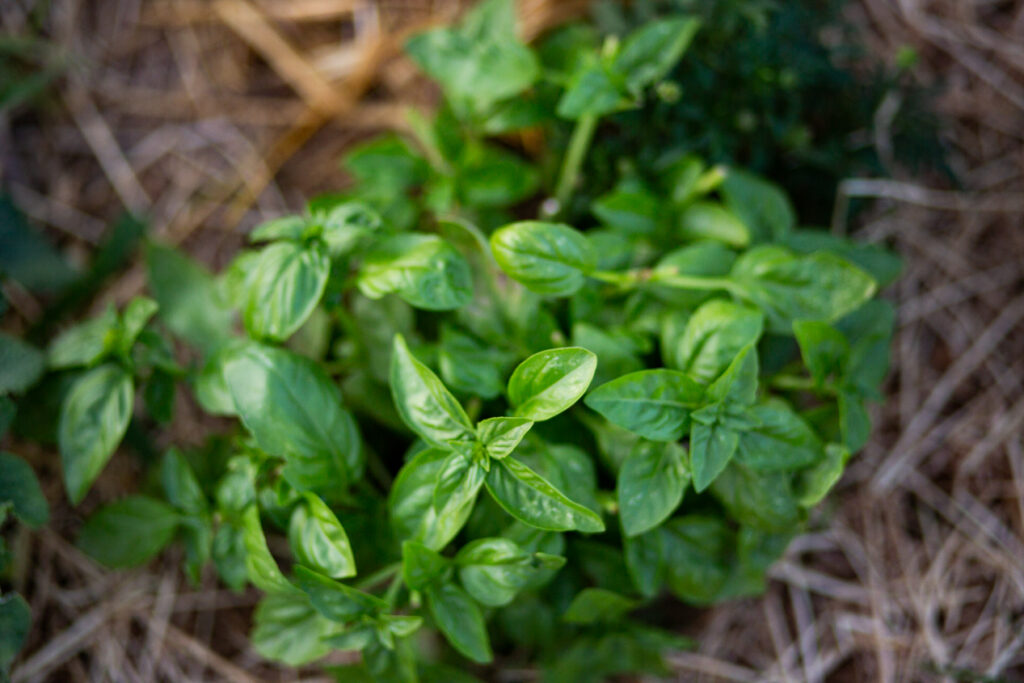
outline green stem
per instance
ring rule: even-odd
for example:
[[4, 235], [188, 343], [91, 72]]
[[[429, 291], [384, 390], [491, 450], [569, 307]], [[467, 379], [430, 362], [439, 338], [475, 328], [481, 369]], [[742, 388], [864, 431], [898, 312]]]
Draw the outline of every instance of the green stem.
[[564, 213], [572, 193], [578, 181], [582, 165], [596, 130], [598, 119], [596, 115], [588, 114], [580, 117], [574, 128], [560, 174], [555, 193], [555, 199], [557, 203], [553, 208], [552, 218]]
[[817, 393], [823, 393], [834, 394], [838, 393], [838, 388], [831, 382], [827, 382], [819, 386], [812, 378], [786, 374], [779, 374], [771, 378], [769, 382], [772, 387], [787, 391], [809, 391]]
[[397, 598], [398, 593], [404, 583], [400, 574], [396, 574], [392, 579], [388, 588], [382, 599], [390, 606], [393, 607]]
[[359, 590], [365, 590], [373, 587], [396, 575], [401, 569], [401, 563], [394, 563], [384, 567], [355, 583], [354, 587]]
[[592, 278], [615, 285], [623, 289], [633, 289], [644, 283], [653, 283], [681, 289], [700, 290], [724, 290], [738, 295], [742, 294], [742, 288], [736, 283], [726, 278], [705, 277], [682, 275], [668, 269], [662, 270], [645, 268], [619, 272], [609, 271], [594, 271], [588, 274]]

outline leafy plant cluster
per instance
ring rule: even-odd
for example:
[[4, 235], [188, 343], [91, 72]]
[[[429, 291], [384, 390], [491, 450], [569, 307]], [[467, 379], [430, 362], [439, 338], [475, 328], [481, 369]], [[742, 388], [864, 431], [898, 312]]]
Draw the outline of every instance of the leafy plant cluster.
[[[588, 30], [559, 32], [533, 50], [517, 40], [511, 2], [486, 0], [457, 25], [414, 36], [408, 53], [443, 89], [447, 102], [433, 119], [412, 114], [412, 139], [386, 135], [355, 150], [345, 161], [357, 182], [347, 193], [313, 199], [304, 213], [263, 223], [228, 268], [216, 277], [172, 248], [151, 244], [145, 251], [150, 293], [63, 332], [46, 349], [47, 378], [16, 405], [15, 427], [51, 408], [68, 498], [81, 503], [127, 433], [154, 430], [173, 421], [176, 393], [184, 388], [208, 414], [237, 420], [237, 428], [193, 449], [171, 449], [161, 456], [142, 492], [101, 507], [80, 530], [79, 546], [112, 568], [141, 565], [177, 538], [184, 547], [186, 573], [197, 583], [208, 564], [233, 589], [251, 583], [266, 594], [254, 615], [253, 646], [265, 656], [298, 666], [337, 650], [361, 650], [362, 664], [337, 672], [347, 680], [470, 680], [464, 658], [485, 666], [499, 653], [542, 664], [550, 681], [595, 680], [621, 672], [663, 672], [661, 653], [686, 643], [635, 615], [665, 592], [695, 606], [760, 592], [767, 569], [834, 484], [871, 429], [864, 402], [875, 399], [887, 369], [893, 310], [874, 294], [898, 275], [899, 261], [885, 250], [799, 227], [783, 191], [757, 176], [673, 151], [649, 165], [622, 163], [616, 183], [569, 226], [568, 217], [599, 121], [655, 98], [700, 26], [691, 16], [670, 16], [601, 42]], [[531, 141], [555, 139], [569, 128], [563, 158], [530, 157]], [[6, 355], [24, 343], [6, 337], [0, 347]], [[6, 390], [21, 395], [36, 378]]]

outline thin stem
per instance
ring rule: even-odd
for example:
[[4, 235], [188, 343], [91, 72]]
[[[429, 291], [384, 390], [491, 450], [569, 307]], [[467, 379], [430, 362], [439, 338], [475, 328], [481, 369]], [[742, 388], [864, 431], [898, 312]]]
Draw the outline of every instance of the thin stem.
[[672, 270], [643, 268], [619, 272], [609, 271], [594, 271], [588, 274], [592, 278], [618, 286], [624, 289], [630, 289], [635, 288], [644, 283], [653, 283], [681, 289], [702, 290], [724, 290], [739, 295], [742, 291], [740, 285], [726, 278], [705, 277], [681, 275]]
[[401, 563], [394, 563], [384, 567], [355, 583], [354, 587], [359, 590], [365, 590], [373, 587], [396, 575], [401, 569]]
[[557, 203], [551, 216], [554, 217], [564, 213], [571, 195], [578, 181], [582, 165], [594, 135], [598, 120], [596, 115], [588, 114], [580, 117], [577, 122], [573, 131], [556, 188], [555, 197]]
[[396, 574], [392, 579], [388, 588], [382, 599], [390, 606], [393, 607], [397, 598], [398, 593], [404, 583], [400, 574]]

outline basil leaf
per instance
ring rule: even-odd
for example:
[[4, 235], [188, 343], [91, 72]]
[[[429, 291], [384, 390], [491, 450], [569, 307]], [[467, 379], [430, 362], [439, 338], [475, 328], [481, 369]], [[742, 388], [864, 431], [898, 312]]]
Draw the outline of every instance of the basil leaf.
[[218, 576], [229, 588], [235, 591], [240, 591], [244, 589], [248, 580], [248, 573], [246, 565], [247, 552], [245, 547], [244, 534], [242, 530], [230, 523], [222, 523], [217, 530], [212, 541], [211, 553]]
[[27, 390], [42, 376], [46, 366], [46, 358], [44, 354], [30, 345], [15, 337], [0, 332], [0, 396], [9, 393], [20, 394]]
[[420, 679], [417, 672], [417, 661], [415, 652], [407, 639], [402, 639], [395, 641], [393, 649], [389, 649], [375, 639], [362, 652], [363, 661], [373, 680], [383, 683], [418, 683]]
[[317, 495], [307, 492], [302, 494], [302, 500], [294, 509], [291, 516], [288, 533], [289, 542], [293, 555], [297, 561], [332, 578], [344, 578], [356, 575], [356, 567], [348, 537], [343, 527], [329, 507]]
[[488, 663], [493, 659], [488, 636], [482, 613], [476, 603], [461, 589], [452, 583], [445, 583], [435, 587], [429, 587], [425, 591], [428, 607], [438, 627], [455, 649], [468, 658], [479, 663]]
[[704, 491], [722, 472], [736, 453], [739, 443], [739, 432], [719, 424], [707, 425], [695, 422], [692, 427], [690, 439], [691, 465], [695, 490], [699, 493]]
[[851, 452], [839, 444], [828, 444], [825, 448], [825, 457], [813, 466], [801, 472], [796, 483], [796, 494], [798, 503], [803, 507], [809, 508], [818, 504], [840, 479]]
[[586, 116], [599, 117], [629, 108], [634, 104], [628, 94], [623, 76], [602, 64], [595, 63], [578, 70], [570, 80], [564, 93], [557, 104], [556, 112], [560, 117], [572, 120], [577, 120]]
[[565, 562], [564, 558], [542, 553], [527, 552], [512, 540], [505, 538], [485, 538], [473, 541], [462, 548], [453, 560], [457, 566], [460, 580], [466, 590], [477, 602], [489, 607], [502, 607], [512, 602], [518, 592], [530, 585], [533, 580], [543, 573], [560, 568]]
[[626, 37], [614, 61], [614, 69], [623, 76], [631, 91], [636, 94], [646, 86], [663, 79], [678, 62], [691, 42], [700, 25], [699, 20], [689, 17], [671, 17], [664, 19], [649, 21]]
[[636, 355], [644, 350], [637, 340], [626, 333], [609, 332], [584, 322], [575, 322], [572, 328], [572, 338], [574, 345], [585, 348], [595, 353], [598, 359], [597, 367], [593, 381], [595, 385], [601, 385], [623, 375], [641, 370], [644, 366]]
[[438, 362], [441, 375], [447, 385], [459, 391], [489, 399], [497, 397], [502, 391], [505, 368], [508, 364], [506, 354], [482, 344], [470, 336], [459, 331], [450, 325], [442, 324], [438, 354]]
[[705, 239], [718, 241], [730, 246], [741, 248], [747, 246], [751, 240], [749, 228], [733, 213], [715, 202], [699, 201], [692, 204], [681, 213], [678, 220], [677, 231], [681, 238], [688, 241]]
[[79, 533], [77, 544], [81, 550], [101, 563], [112, 568], [126, 568], [140, 566], [154, 557], [173, 539], [181, 521], [179, 514], [172, 508], [161, 501], [143, 496], [131, 496], [102, 507], [86, 521]]
[[792, 321], [802, 319], [832, 322], [855, 310], [870, 298], [876, 291], [876, 283], [867, 273], [838, 257], [826, 252], [820, 252], [805, 256], [797, 256], [782, 247], [761, 246], [750, 250], [737, 259], [731, 274], [732, 279], [740, 285], [743, 296], [757, 305], [766, 313], [771, 331], [786, 334], [791, 333]]
[[479, 207], [499, 207], [513, 205], [533, 195], [539, 184], [540, 177], [537, 169], [516, 155], [496, 146], [480, 144], [469, 144], [462, 153], [457, 172], [459, 176], [458, 190], [463, 202], [468, 206]]
[[785, 531], [793, 528], [799, 523], [801, 511], [793, 490], [789, 473], [768, 473], [756, 471], [734, 461], [716, 478], [711, 488], [712, 492], [728, 511], [730, 516], [741, 523], [765, 531]]
[[515, 407], [515, 416], [538, 421], [547, 420], [569, 408], [584, 394], [592, 379], [597, 366], [597, 357], [590, 351], [577, 347], [566, 347], [539, 352], [526, 359], [513, 372], [508, 383], [509, 402]]
[[844, 335], [829, 324], [818, 321], [796, 321], [793, 325], [793, 331], [800, 348], [801, 355], [816, 385], [821, 387], [831, 375], [844, 380], [850, 360], [850, 346]]
[[48, 503], [42, 491], [38, 480], [31, 466], [24, 460], [12, 454], [0, 450], [0, 508], [10, 503], [12, 512], [21, 521], [35, 529], [48, 523], [50, 514]]
[[818, 462], [823, 457], [823, 446], [811, 427], [784, 401], [777, 399], [770, 399], [765, 402], [751, 407], [749, 414], [758, 425], [741, 433], [736, 458], [738, 462], [751, 469], [762, 472], [794, 471]]
[[249, 579], [256, 587], [268, 593], [293, 593], [297, 592], [295, 588], [282, 573], [276, 561], [270, 552], [263, 530], [258, 509], [255, 505], [251, 505], [243, 512], [242, 519], [243, 538], [246, 551], [246, 566]]
[[571, 500], [544, 479], [520, 462], [512, 458], [493, 460], [484, 484], [497, 503], [512, 516], [531, 526], [550, 531], [578, 530], [585, 533], [597, 533], [604, 530], [604, 524], [600, 517], [584, 506]]
[[477, 437], [485, 447], [489, 456], [493, 458], [504, 458], [513, 452], [534, 424], [530, 419], [514, 417], [496, 417], [480, 421], [477, 426]]
[[627, 535], [623, 540], [623, 550], [628, 571], [635, 587], [644, 596], [650, 598], [656, 596], [666, 581], [667, 571], [663, 558], [663, 548], [662, 539], [665, 534], [660, 527], [640, 535], [631, 537]]
[[678, 349], [673, 356], [679, 364], [677, 368], [705, 384], [710, 383], [719, 376], [745, 347], [758, 341], [763, 331], [764, 317], [759, 311], [724, 300], [716, 299], [704, 304], [697, 309], [689, 320], [681, 338], [677, 341]]
[[402, 578], [409, 590], [423, 590], [441, 579], [448, 568], [448, 560], [435, 551], [424, 545], [413, 541], [405, 541], [402, 545]]
[[690, 411], [699, 406], [704, 393], [703, 387], [683, 373], [666, 369], [654, 369], [641, 371], [625, 375], [600, 386], [589, 394], [584, 401], [586, 405], [617, 425], [630, 430], [648, 439], [659, 441], [675, 441], [682, 437], [688, 427]]
[[669, 517], [679, 505], [690, 480], [690, 475], [686, 451], [677, 443], [654, 443], [641, 441], [619, 471], [617, 485], [617, 495], [623, 530], [627, 536], [636, 536], [656, 527]]
[[601, 588], [587, 588], [577, 593], [562, 616], [563, 621], [575, 624], [590, 624], [617, 621], [630, 611], [638, 607], [640, 603], [612, 591]]
[[10, 593], [0, 597], [0, 677], [6, 680], [9, 667], [27, 641], [32, 622], [31, 610], [25, 600], [18, 593]]
[[248, 237], [251, 242], [262, 242], [282, 240], [301, 241], [307, 234], [310, 224], [306, 217], [294, 215], [288, 215], [275, 218], [258, 225], [249, 233]]
[[370, 299], [378, 299], [388, 294], [396, 294], [409, 304], [426, 310], [452, 310], [467, 304], [473, 297], [472, 277], [468, 262], [455, 248], [438, 236], [419, 233], [405, 233], [392, 236], [378, 243], [365, 257], [360, 269], [357, 284], [362, 294]]
[[660, 529], [663, 562], [666, 570], [666, 579], [671, 592], [684, 601], [701, 605], [713, 602], [728, 579], [730, 550], [733, 544], [733, 536], [723, 519], [693, 514], [671, 520]]
[[656, 232], [660, 225], [663, 208], [658, 197], [646, 189], [618, 189], [595, 200], [591, 207], [591, 212], [605, 225], [619, 232], [630, 235], [650, 235]]
[[871, 420], [862, 400], [848, 392], [844, 391], [839, 394], [838, 399], [839, 419], [840, 431], [844, 446], [852, 452], [857, 452], [867, 443], [871, 430]]
[[253, 343], [235, 350], [225, 361], [224, 377], [242, 421], [265, 452], [285, 458], [284, 477], [299, 490], [310, 490], [332, 495], [361, 477], [364, 463], [359, 434], [353, 416], [341, 407], [341, 392], [318, 365], [307, 359], [285, 350]]
[[468, 519], [476, 499], [476, 495], [482, 485], [481, 477], [474, 471], [470, 480], [476, 482], [474, 486], [456, 488], [452, 496], [435, 508], [435, 497], [436, 483], [452, 454], [448, 451], [434, 448], [419, 453], [402, 468], [395, 480], [388, 498], [388, 510], [392, 528], [397, 540], [414, 539], [433, 549], [437, 550], [446, 546], [464, 525]]
[[353, 250], [362, 242], [369, 239], [381, 230], [383, 219], [379, 213], [364, 203], [357, 201], [348, 201], [335, 206], [323, 214], [318, 213], [315, 218], [322, 226], [321, 236], [332, 258], [337, 258]]
[[749, 406], [755, 401], [758, 384], [758, 359], [756, 349], [753, 345], [748, 345], [735, 356], [721, 375], [708, 388], [706, 392], [707, 399], [721, 404], [740, 406]]
[[301, 565], [295, 565], [294, 572], [296, 582], [300, 589], [307, 594], [314, 608], [324, 616], [333, 621], [348, 622], [364, 615], [374, 614], [387, 608], [387, 603], [376, 597], [336, 581], [329, 577]]
[[210, 559], [212, 550], [213, 534], [212, 523], [208, 515], [199, 517], [187, 517], [182, 521], [181, 530], [181, 537], [185, 553], [184, 569], [190, 584], [194, 587], [198, 587], [201, 582], [203, 570]]
[[541, 294], [561, 296], [571, 295], [583, 285], [586, 276], [596, 265], [596, 255], [592, 246], [584, 235], [567, 225], [534, 221], [524, 221], [503, 226], [491, 235], [490, 242], [494, 257], [503, 271], [532, 291]]
[[161, 484], [168, 501], [185, 514], [197, 516], [205, 515], [208, 511], [207, 499], [187, 461], [177, 449], [172, 448], [167, 451], [162, 460], [160, 474]]
[[123, 312], [120, 321], [120, 332], [118, 338], [118, 347], [120, 352], [125, 355], [130, 354], [131, 350], [140, 334], [158, 309], [158, 304], [151, 299], [144, 297], [135, 297], [128, 303]]
[[461, 405], [431, 370], [413, 356], [401, 334], [394, 337], [390, 378], [391, 388], [397, 410], [410, 428], [430, 444], [444, 448], [450, 448], [450, 442], [471, 441], [475, 438], [472, 424]]
[[243, 321], [248, 332], [253, 338], [282, 341], [288, 338], [305, 322], [321, 299], [330, 273], [330, 260], [324, 248], [316, 243], [306, 245], [290, 242], [279, 242], [266, 247], [260, 251], [246, 279]]
[[213, 278], [208, 271], [181, 252], [173, 248], [151, 243], [145, 249], [148, 286], [159, 306], [158, 316], [171, 332], [185, 340], [207, 355], [231, 337], [232, 319], [231, 310], [223, 300]]
[[125, 434], [132, 412], [134, 393], [131, 377], [119, 365], [107, 364], [93, 369], [77, 379], [62, 404], [58, 429], [58, 441], [63, 467], [65, 485], [70, 502], [77, 505], [83, 499], [93, 483], [112, 455]]
[[753, 233], [754, 241], [783, 240], [795, 227], [797, 223], [795, 212], [787, 196], [779, 187], [755, 175], [736, 168], [729, 168], [720, 187], [720, 191], [727, 205]]
[[100, 316], [69, 328], [52, 341], [47, 350], [49, 367], [56, 369], [92, 365], [115, 348], [120, 332], [120, 324], [118, 316], [113, 307], [109, 306]]
[[270, 593], [261, 600], [253, 615], [254, 626], [250, 636], [254, 650], [262, 656], [292, 666], [300, 666], [321, 658], [330, 652], [330, 648], [325, 639], [339, 630], [338, 626], [318, 613], [303, 593]]

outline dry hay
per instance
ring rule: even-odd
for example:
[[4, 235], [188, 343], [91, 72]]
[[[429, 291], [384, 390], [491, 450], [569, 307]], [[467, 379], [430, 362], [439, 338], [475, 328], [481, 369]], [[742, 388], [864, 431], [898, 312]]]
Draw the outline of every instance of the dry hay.
[[[875, 681], [1024, 680], [1024, 230], [1024, 2], [985, 0], [856, 0], [847, 9], [873, 53], [892, 58], [903, 45], [915, 46], [922, 58], [917, 77], [943, 85], [950, 162], [963, 186], [952, 189], [940, 179], [908, 177], [899, 167], [889, 168], [895, 180], [847, 182], [845, 194], [879, 198], [870, 218], [853, 229], [859, 237], [895, 244], [908, 262], [905, 276], [890, 294], [901, 306], [888, 403], [876, 413], [877, 434], [813, 522], [814, 531], [793, 544], [764, 597], [711, 609], [693, 629], [700, 650], [671, 658], [681, 680]], [[124, 205], [148, 213], [158, 237], [184, 246], [207, 263], [220, 264], [239, 246], [243, 229], [264, 217], [300, 206], [304, 197], [345, 183], [336, 161], [343, 148], [377, 130], [402, 126], [402, 108], [429, 105], [434, 96], [396, 51], [407, 31], [455, 16], [457, 2], [338, 0], [56, 0], [53, 38], [77, 58], [52, 111], [33, 123], [0, 127], [4, 184], [29, 214], [83, 249], [97, 241], [107, 220]], [[21, 580], [39, 621], [15, 680], [274, 680], [294, 676], [260, 660], [246, 643], [247, 615], [257, 595], [224, 592], [209, 575], [200, 590], [185, 585], [173, 556], [144, 572], [113, 574], [100, 571], [66, 541], [81, 518], [58, 502], [54, 530], [18, 540], [26, 565]], [[586, 2], [533, 0], [521, 4], [528, 37], [578, 11]], [[16, 33], [32, 0], [0, 1], [0, 29]], [[122, 300], [143, 286], [137, 269], [118, 280], [105, 297]], [[890, 111], [880, 110], [872, 136], [884, 160]], [[114, 497], [126, 484], [106, 477], [96, 499]], [[63, 499], [55, 476], [46, 483], [51, 502]], [[52, 456], [37, 453], [36, 464], [52, 463]], [[839, 210], [835, 228], [846, 228]]]

